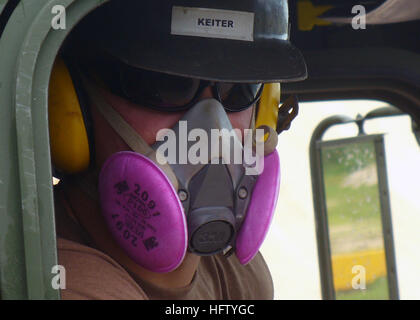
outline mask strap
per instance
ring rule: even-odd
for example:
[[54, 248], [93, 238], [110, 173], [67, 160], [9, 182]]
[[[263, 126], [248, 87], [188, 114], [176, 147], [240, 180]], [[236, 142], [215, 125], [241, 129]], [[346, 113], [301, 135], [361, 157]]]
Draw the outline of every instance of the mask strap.
[[256, 120], [256, 114], [257, 104], [256, 104], [253, 106], [251, 118], [250, 128], [253, 130], [255, 130]]
[[168, 164], [160, 164], [157, 160], [157, 154], [144, 140], [123, 118], [103, 97], [99, 92], [98, 88], [85, 77], [82, 78], [90, 98], [99, 111], [109, 124], [120, 136], [134, 152], [144, 155], [152, 161], [164, 172], [171, 182], [176, 191], [178, 189], [178, 181], [173, 171]]

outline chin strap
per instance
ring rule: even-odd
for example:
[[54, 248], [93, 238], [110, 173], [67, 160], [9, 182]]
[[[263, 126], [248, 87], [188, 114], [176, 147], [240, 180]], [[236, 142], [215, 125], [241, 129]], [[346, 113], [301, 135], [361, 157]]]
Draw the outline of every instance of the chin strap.
[[285, 130], [289, 129], [292, 121], [297, 116], [299, 108], [297, 97], [293, 95], [286, 99], [284, 103], [279, 108], [281, 92], [280, 87], [280, 83], [269, 83], [264, 85], [264, 87], [258, 107], [258, 115], [255, 124], [255, 114], [253, 114], [253, 128], [262, 129], [264, 130], [264, 155], [267, 155], [271, 153], [276, 149], [278, 142], [278, 135]]
[[288, 97], [285, 101], [280, 108], [278, 112], [278, 117], [276, 129], [277, 134], [279, 134], [283, 131], [289, 129], [292, 121], [297, 116], [299, 109], [298, 100], [296, 96], [292, 95], [293, 96]]

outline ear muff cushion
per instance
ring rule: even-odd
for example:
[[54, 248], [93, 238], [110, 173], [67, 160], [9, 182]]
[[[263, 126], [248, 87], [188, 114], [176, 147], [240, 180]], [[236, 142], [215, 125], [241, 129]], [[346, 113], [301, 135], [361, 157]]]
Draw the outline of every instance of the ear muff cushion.
[[58, 57], [54, 64], [50, 79], [49, 92], [49, 125], [50, 141], [52, 161], [55, 168], [64, 173], [70, 174], [79, 172], [87, 169], [90, 162], [89, 141], [78, 97], [70, 74], [63, 60]]

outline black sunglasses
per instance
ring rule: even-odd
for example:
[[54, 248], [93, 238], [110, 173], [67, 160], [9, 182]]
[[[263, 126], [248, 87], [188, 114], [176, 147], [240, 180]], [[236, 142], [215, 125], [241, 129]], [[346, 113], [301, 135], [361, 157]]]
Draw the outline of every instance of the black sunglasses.
[[104, 64], [96, 60], [93, 64], [89, 64], [88, 69], [95, 73], [113, 93], [142, 106], [166, 112], [174, 112], [188, 109], [194, 105], [207, 87], [211, 88], [214, 98], [218, 100], [228, 112], [238, 112], [247, 109], [256, 103], [260, 98], [263, 88], [263, 84], [259, 83], [237, 83], [215, 82], [178, 76], [131, 67], [122, 63], [116, 62]]

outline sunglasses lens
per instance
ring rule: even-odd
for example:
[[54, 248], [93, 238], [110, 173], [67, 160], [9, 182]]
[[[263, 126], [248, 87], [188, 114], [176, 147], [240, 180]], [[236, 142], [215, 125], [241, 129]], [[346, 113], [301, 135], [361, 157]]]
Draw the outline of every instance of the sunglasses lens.
[[192, 101], [198, 89], [200, 82], [194, 79], [175, 76], [137, 69], [127, 68], [121, 75], [121, 86], [124, 93], [128, 98], [134, 101], [138, 101], [148, 105], [159, 107], [176, 107], [185, 105]]
[[258, 95], [260, 91], [262, 85], [261, 83], [253, 84], [236, 84], [221, 83], [219, 86], [219, 91], [222, 102], [225, 107], [229, 110], [238, 111], [250, 106], [254, 102]]

